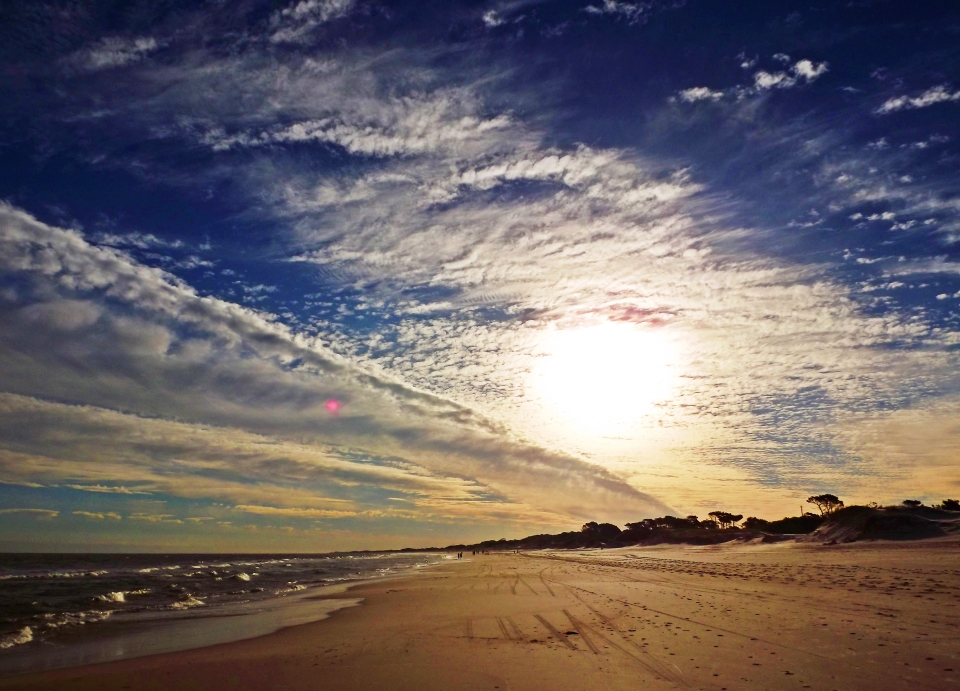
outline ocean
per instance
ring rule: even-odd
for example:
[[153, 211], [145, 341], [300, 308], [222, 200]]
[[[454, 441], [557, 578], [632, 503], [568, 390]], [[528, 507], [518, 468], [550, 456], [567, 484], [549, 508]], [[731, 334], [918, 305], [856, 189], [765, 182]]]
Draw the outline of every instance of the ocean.
[[337, 608], [357, 604], [357, 599], [320, 600], [316, 595], [354, 581], [402, 573], [442, 561], [443, 555], [423, 553], [403, 554], [325, 555], [96, 554], [88, 555], [40, 554], [0, 554], [0, 675], [78, 665], [203, 646], [266, 634], [284, 627], [321, 619]]

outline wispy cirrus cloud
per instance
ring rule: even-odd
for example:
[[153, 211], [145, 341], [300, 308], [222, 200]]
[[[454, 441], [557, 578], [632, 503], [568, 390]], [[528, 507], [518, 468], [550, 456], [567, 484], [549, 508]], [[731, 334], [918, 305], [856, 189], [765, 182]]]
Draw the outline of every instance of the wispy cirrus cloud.
[[124, 38], [120, 37], [107, 37], [68, 58], [69, 63], [83, 69], [94, 71], [104, 70], [126, 66], [140, 61], [160, 48], [158, 41], [151, 37]]
[[17, 514], [32, 515], [41, 518], [54, 518], [58, 516], [60, 512], [56, 510], [33, 508], [6, 508], [4, 509], [0, 509], [0, 514], [7, 515], [13, 515]]
[[960, 101], [960, 90], [952, 91], [947, 84], [932, 87], [915, 97], [903, 96], [891, 97], [874, 111], [881, 115], [904, 110], [927, 108], [936, 104]]
[[652, 5], [645, 3], [635, 3], [625, 2], [618, 0], [604, 0], [599, 4], [586, 6], [582, 11], [588, 14], [597, 15], [607, 15], [624, 19], [633, 25], [644, 21], [652, 9]]
[[308, 43], [314, 31], [325, 24], [348, 15], [356, 6], [355, 0], [301, 0], [277, 12], [271, 17], [271, 31], [269, 40], [275, 43]]
[[487, 131], [505, 128], [511, 120], [506, 114], [483, 120], [469, 113], [469, 109], [458, 103], [458, 94], [438, 94], [429, 100], [401, 99], [383, 105], [368, 122], [344, 120], [342, 115], [305, 121], [279, 129], [254, 134], [246, 133], [228, 134], [222, 130], [210, 130], [203, 134], [202, 141], [217, 151], [239, 148], [286, 144], [325, 143], [337, 145], [354, 154], [385, 157], [426, 153], [466, 146], [473, 140], [481, 138]]
[[112, 486], [99, 484], [93, 485], [69, 484], [64, 486], [70, 489], [89, 492], [99, 493], [133, 495], [147, 495], [151, 492], [140, 490], [132, 489], [122, 486]]
[[233, 507], [233, 509], [241, 512], [267, 516], [277, 516], [301, 518], [339, 518], [351, 516], [356, 516], [355, 512], [330, 509], [322, 509], [295, 507], [280, 507], [249, 505], [238, 505]]

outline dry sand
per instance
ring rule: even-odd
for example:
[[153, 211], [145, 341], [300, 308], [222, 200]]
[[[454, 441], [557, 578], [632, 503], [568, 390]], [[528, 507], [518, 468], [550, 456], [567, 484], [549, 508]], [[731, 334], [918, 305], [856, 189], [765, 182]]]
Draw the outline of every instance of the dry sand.
[[832, 547], [790, 544], [741, 546], [636, 548], [468, 557], [410, 577], [362, 584], [348, 593], [365, 599], [361, 606], [338, 611], [328, 620], [286, 629], [266, 637], [195, 650], [0, 680], [0, 689], [113, 689], [362, 690], [496, 689], [505, 690], [615, 689], [784, 689], [867, 690], [960, 688], [960, 544], [955, 539], [917, 543], [858, 544]]

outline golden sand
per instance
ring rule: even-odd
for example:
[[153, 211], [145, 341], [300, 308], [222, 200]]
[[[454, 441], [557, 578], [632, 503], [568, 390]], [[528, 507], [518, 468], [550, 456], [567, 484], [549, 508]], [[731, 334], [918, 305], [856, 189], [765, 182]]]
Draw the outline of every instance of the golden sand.
[[543, 690], [774, 689], [863, 690], [960, 688], [960, 544], [953, 539], [918, 543], [859, 544], [833, 547], [790, 544], [741, 546], [630, 548], [616, 550], [470, 556], [408, 577], [364, 583], [349, 591], [364, 604], [336, 612], [330, 619], [288, 629], [260, 638], [195, 650], [0, 680], [0, 689], [195, 690], [408, 690], [457, 689]]

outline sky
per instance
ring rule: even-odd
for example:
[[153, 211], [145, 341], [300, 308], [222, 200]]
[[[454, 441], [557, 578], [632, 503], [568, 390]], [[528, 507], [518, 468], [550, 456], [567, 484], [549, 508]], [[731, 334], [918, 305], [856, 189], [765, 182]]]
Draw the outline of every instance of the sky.
[[0, 550], [316, 551], [413, 547], [577, 529], [586, 520], [615, 522], [724, 510], [768, 518], [795, 515], [809, 495], [830, 491], [849, 503], [960, 496], [960, 10], [946, 2], [477, 1], [294, 0], [290, 2], [11, 1], [0, 13]]

